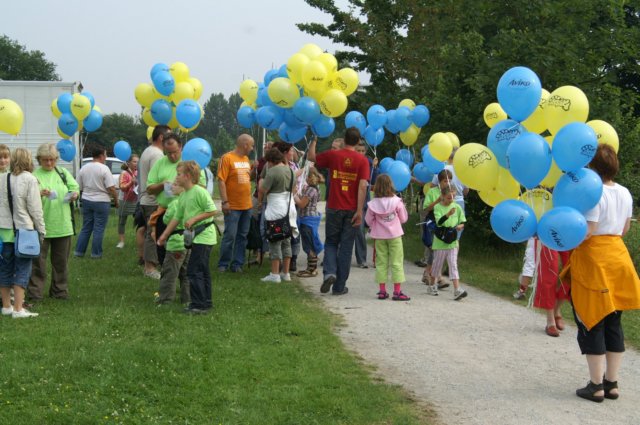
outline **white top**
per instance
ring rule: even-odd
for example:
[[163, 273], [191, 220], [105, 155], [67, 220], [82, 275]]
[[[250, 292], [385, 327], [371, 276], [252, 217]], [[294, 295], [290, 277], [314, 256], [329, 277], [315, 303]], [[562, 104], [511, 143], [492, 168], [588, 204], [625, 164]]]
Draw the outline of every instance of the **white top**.
[[586, 221], [598, 223], [598, 227], [593, 233], [593, 235], [621, 235], [624, 227], [628, 219], [632, 217], [632, 205], [633, 203], [631, 195], [627, 188], [616, 183], [612, 186], [606, 185], [603, 186], [603, 193], [597, 206], [585, 213]]
[[151, 206], [158, 206], [155, 195], [149, 195], [146, 191], [148, 175], [155, 162], [162, 158], [164, 154], [162, 150], [155, 146], [151, 145], [145, 149], [139, 159], [138, 168], [138, 178], [139, 184], [138, 189], [140, 205]]
[[110, 202], [111, 198], [107, 189], [114, 186], [113, 176], [109, 168], [102, 163], [93, 161], [83, 166], [80, 170], [76, 179], [82, 192], [82, 199], [94, 202]]
[[[446, 164], [444, 169], [450, 170], [452, 174], [453, 178], [452, 177], [451, 183], [455, 186], [456, 190], [456, 195], [454, 199], [455, 203], [464, 202], [464, 191], [467, 187], [458, 179], [453, 166], [453, 165]], [[432, 180], [432, 185], [439, 186], [438, 176], [439, 175], [435, 174]]]
[[36, 230], [43, 235], [45, 234], [45, 227], [39, 185], [37, 180], [30, 172], [22, 172], [18, 176], [12, 175], [10, 177], [14, 212], [12, 217], [8, 201], [7, 178], [7, 173], [0, 173], [0, 228], [5, 229], [12, 229], [15, 221], [15, 227], [23, 229]]

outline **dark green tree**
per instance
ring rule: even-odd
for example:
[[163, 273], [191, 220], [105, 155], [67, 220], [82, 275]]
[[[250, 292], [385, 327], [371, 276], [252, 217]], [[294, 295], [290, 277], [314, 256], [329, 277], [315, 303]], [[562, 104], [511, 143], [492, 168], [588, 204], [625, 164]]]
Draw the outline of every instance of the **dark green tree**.
[[0, 36], [0, 80], [37, 81], [57, 81], [61, 79], [56, 72], [56, 65], [45, 58], [45, 54], [38, 50], [34, 50], [30, 51], [24, 46], [4, 35]]

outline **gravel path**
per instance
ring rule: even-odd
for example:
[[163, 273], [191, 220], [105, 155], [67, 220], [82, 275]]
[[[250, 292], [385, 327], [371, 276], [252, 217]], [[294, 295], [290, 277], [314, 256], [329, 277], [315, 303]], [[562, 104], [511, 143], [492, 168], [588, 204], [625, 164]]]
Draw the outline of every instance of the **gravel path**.
[[[617, 401], [607, 400], [600, 404], [583, 400], [575, 396], [575, 389], [584, 386], [588, 380], [586, 361], [580, 354], [575, 337], [576, 327], [569, 325], [559, 338], [548, 337], [544, 332], [544, 316], [531, 309], [498, 298], [463, 284], [470, 296], [460, 301], [453, 301], [451, 287], [441, 291], [437, 298], [426, 294], [426, 286], [420, 282], [422, 269], [406, 261], [405, 268], [407, 281], [402, 290], [413, 298], [409, 302], [378, 301], [375, 295], [378, 290], [373, 269], [352, 268], [348, 283], [349, 294], [341, 296], [319, 294], [322, 277], [300, 279], [303, 285], [321, 298], [329, 310], [344, 317], [345, 326], [336, 330], [348, 348], [376, 367], [387, 382], [402, 386], [417, 399], [433, 406], [442, 424], [560, 424], [640, 424], [640, 357], [636, 351], [628, 349], [624, 359], [619, 382], [621, 395]], [[306, 265], [306, 259], [303, 253], [298, 265]], [[567, 324], [572, 324], [572, 318], [566, 318]]]

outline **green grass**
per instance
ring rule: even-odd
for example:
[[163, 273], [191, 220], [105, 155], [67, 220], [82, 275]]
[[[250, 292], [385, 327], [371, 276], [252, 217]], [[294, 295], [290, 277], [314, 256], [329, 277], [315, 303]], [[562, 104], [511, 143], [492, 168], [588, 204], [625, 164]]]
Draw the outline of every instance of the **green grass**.
[[[323, 309], [318, 301], [295, 283], [272, 285], [258, 281], [267, 271], [266, 265], [243, 274], [214, 274], [213, 293], [215, 308], [210, 315], [193, 317], [182, 314], [179, 303], [158, 308], [152, 303], [157, 282], [142, 277], [133, 247], [133, 235], [129, 236], [125, 250], [116, 250], [115, 220], [112, 214], [104, 244], [105, 254], [102, 260], [70, 259], [71, 299], [67, 301], [45, 300], [36, 307], [40, 318], [17, 320], [3, 317], [0, 321], [0, 424], [390, 424], [415, 424], [432, 422], [432, 413], [411, 400], [400, 388], [383, 383], [352, 353], [348, 352], [333, 331], [341, 320]], [[218, 256], [215, 250], [211, 261], [214, 270]]]
[[[461, 281], [515, 303], [526, 306], [528, 300], [516, 301], [511, 297], [518, 287], [517, 280], [522, 267], [525, 244], [509, 244], [502, 242], [498, 242], [495, 236], [489, 240], [473, 227], [473, 223], [469, 223], [462, 237], [459, 258], [459, 267]], [[635, 348], [640, 349], [640, 311], [628, 311], [623, 314], [623, 323], [626, 341]], [[637, 270], [640, 265], [640, 223], [634, 223], [625, 238], [625, 242], [629, 250]], [[405, 258], [412, 260], [422, 257], [424, 247], [419, 237], [404, 237]], [[414, 213], [405, 227], [407, 235], [419, 234], [415, 225], [417, 219]], [[563, 308], [563, 316], [571, 321], [572, 315], [570, 307], [567, 302]]]

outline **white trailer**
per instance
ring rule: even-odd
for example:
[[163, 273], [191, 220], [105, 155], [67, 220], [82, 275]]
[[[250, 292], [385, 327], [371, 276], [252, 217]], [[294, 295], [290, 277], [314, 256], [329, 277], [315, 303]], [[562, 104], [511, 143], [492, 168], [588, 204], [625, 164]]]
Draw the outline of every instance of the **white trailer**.
[[[0, 131], [0, 143], [5, 144], [11, 149], [20, 147], [29, 149], [32, 153], [35, 161], [35, 155], [39, 146], [44, 143], [57, 143], [61, 138], [57, 131], [58, 120], [51, 111], [51, 102], [63, 93], [75, 94], [83, 88], [80, 82], [34, 81], [8, 81], [0, 80], [0, 99], [4, 98], [13, 100], [21, 107], [24, 114], [24, 123], [20, 134], [15, 137]], [[81, 164], [81, 153], [79, 143], [78, 132], [70, 139], [76, 147], [76, 158], [70, 162], [59, 160], [58, 165], [66, 168], [75, 176]]]

